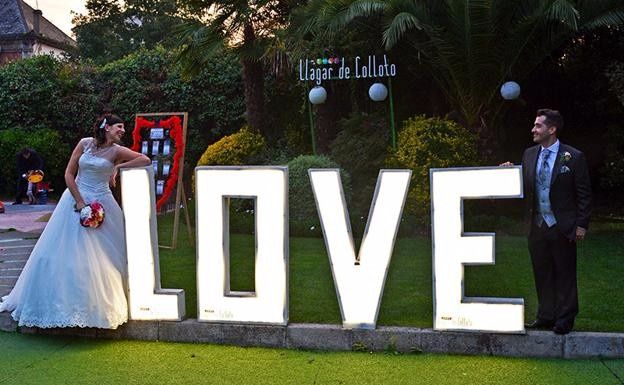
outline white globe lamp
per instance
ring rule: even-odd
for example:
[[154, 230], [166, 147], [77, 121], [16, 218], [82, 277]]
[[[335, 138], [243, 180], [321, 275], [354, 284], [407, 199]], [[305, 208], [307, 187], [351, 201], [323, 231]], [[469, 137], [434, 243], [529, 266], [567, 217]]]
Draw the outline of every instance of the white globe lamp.
[[326, 101], [327, 97], [327, 93], [323, 86], [316, 86], [310, 90], [309, 95], [309, 99], [310, 103], [315, 104], [322, 104]]
[[501, 95], [505, 100], [513, 100], [517, 99], [520, 95], [521, 90], [519, 84], [513, 81], [508, 81], [503, 84], [500, 89]]
[[380, 83], [374, 83], [369, 89], [369, 96], [372, 100], [377, 102], [382, 101], [386, 99], [388, 95], [388, 90], [386, 86], [384, 84]]

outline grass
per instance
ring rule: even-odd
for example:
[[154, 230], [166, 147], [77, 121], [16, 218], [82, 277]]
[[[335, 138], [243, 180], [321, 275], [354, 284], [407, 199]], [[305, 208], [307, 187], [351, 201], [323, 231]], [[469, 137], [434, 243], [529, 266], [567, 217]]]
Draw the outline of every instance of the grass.
[[565, 384], [620, 384], [619, 378], [624, 377], [624, 360], [566, 360], [455, 356], [422, 354], [418, 355], [373, 354], [350, 352], [316, 352], [289, 350], [156, 342], [93, 340], [84, 339], [0, 333], [0, 350], [3, 354], [0, 369], [0, 384], [249, 384], [546, 384], [550, 385]]
[[[350, 352], [322, 352], [157, 342], [93, 340], [66, 337], [0, 333], [0, 384], [161, 384], [421, 384], [621, 384], [624, 377], [624, 360], [578, 360], [524, 359], [480, 356], [476, 357], [447, 355]], [[579, 282], [581, 309], [577, 324], [577, 330], [618, 331], [624, 330], [624, 307], [622, 302], [624, 245], [623, 224], [604, 223], [594, 227], [579, 254]], [[431, 276], [431, 246], [428, 237], [398, 239], [392, 260], [379, 316], [379, 324], [432, 327]], [[290, 238], [290, 322], [340, 323], [340, 314], [323, 240], [315, 238]], [[527, 318], [531, 318], [536, 304], [531, 269], [524, 236], [497, 236], [496, 265], [466, 268], [466, 294], [471, 295], [525, 297]], [[178, 251], [160, 249], [163, 287], [182, 288], [186, 290], [187, 316], [194, 317], [196, 312], [195, 251], [182, 226]], [[231, 236], [232, 260], [232, 289], [253, 289], [253, 236], [235, 234]], [[170, 243], [171, 216], [158, 217], [161, 243]]]
[[[580, 247], [578, 260], [580, 312], [574, 329], [589, 331], [624, 331], [624, 265], [624, 223], [599, 223], [592, 226], [588, 237]], [[378, 325], [432, 327], [432, 278], [430, 237], [400, 238], [395, 246], [379, 314]], [[289, 322], [325, 323], [341, 324], [340, 312], [324, 242], [319, 238], [306, 238], [290, 237], [290, 281]], [[496, 265], [472, 266], [465, 268], [465, 293], [469, 296], [515, 297], [525, 299], [525, 319], [532, 320], [537, 304], [526, 238], [522, 236], [496, 235]], [[196, 258], [194, 246], [188, 242], [186, 229], [183, 225], [180, 229], [179, 248], [175, 251], [160, 249], [162, 285], [168, 288], [184, 288], [186, 295], [187, 317], [196, 318], [196, 285], [195, 268]], [[251, 235], [231, 234], [231, 283], [234, 290], [252, 289], [254, 240]], [[170, 216], [160, 216], [159, 231], [164, 242], [170, 242], [172, 221]]]

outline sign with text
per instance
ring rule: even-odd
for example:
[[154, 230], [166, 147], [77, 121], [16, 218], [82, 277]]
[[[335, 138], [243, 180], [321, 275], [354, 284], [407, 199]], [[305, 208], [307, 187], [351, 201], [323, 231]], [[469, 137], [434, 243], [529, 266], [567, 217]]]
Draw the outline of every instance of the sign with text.
[[343, 57], [330, 58], [304, 59], [299, 59], [299, 81], [314, 81], [317, 85], [321, 85], [322, 81], [331, 80], [366, 79], [368, 78], [375, 79], [387, 77], [395, 77], [397, 74], [397, 69], [395, 64], [391, 63], [387, 56], [369, 55], [365, 57], [357, 56], [352, 60], [347, 60]]
[[[198, 320], [209, 322], [227, 322], [284, 325], [288, 322], [288, 180], [286, 167], [234, 166], [208, 166], [196, 168], [197, 272]], [[521, 167], [434, 169], [430, 172], [432, 207], [434, 329], [442, 330], [479, 331], [523, 333], [523, 299], [465, 297], [463, 290], [463, 266], [467, 264], [494, 264], [494, 234], [463, 233], [463, 199], [522, 198], [522, 178]], [[360, 249], [356, 252], [338, 169], [309, 169], [309, 175], [322, 227], [342, 316], [344, 328], [375, 328], [387, 273], [411, 177], [411, 170], [380, 170], [365, 232]], [[122, 171], [122, 186], [128, 254], [131, 319], [180, 319], [183, 315], [184, 293], [177, 289], [160, 289], [156, 243], [154, 192], [149, 181], [152, 176], [147, 167]], [[246, 198], [254, 200], [256, 249], [255, 256], [255, 290], [248, 292], [230, 291], [229, 274], [229, 198]], [[151, 206], [139, 202], [147, 195], [151, 197]]]

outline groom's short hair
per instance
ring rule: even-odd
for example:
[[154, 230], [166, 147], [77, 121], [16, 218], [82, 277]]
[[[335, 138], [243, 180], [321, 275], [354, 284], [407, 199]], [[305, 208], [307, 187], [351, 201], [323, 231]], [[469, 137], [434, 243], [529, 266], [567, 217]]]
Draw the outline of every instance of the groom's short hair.
[[556, 127], [558, 136], [561, 132], [564, 124], [563, 118], [561, 114], [558, 110], [546, 109], [538, 109], [536, 116], [545, 116], [544, 122], [548, 127], [552, 126]]

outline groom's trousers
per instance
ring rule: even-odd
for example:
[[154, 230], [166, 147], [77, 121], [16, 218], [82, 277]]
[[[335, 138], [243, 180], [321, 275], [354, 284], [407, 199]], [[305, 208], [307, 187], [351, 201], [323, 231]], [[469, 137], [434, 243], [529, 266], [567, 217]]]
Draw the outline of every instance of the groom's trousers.
[[560, 327], [569, 329], [573, 327], [575, 317], [578, 313], [577, 274], [577, 268], [576, 263], [577, 257], [576, 242], [572, 241], [559, 232], [556, 224], [550, 228], [543, 222], [540, 227], [533, 222], [528, 240], [538, 298], [538, 309], [537, 318], [545, 322], [552, 323]]

